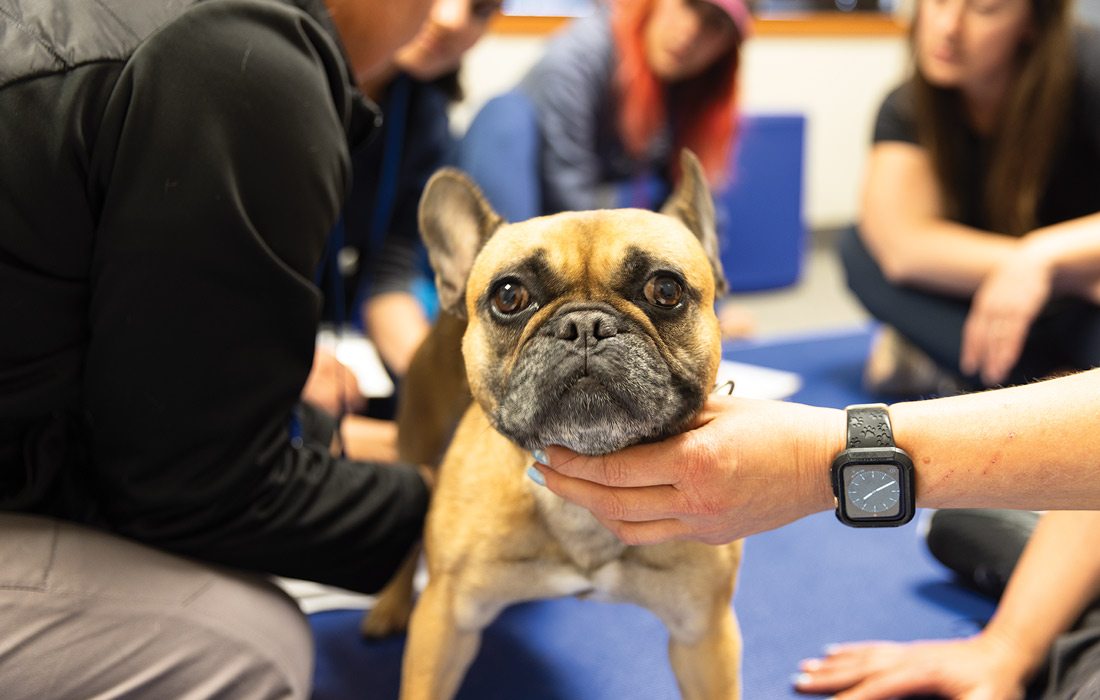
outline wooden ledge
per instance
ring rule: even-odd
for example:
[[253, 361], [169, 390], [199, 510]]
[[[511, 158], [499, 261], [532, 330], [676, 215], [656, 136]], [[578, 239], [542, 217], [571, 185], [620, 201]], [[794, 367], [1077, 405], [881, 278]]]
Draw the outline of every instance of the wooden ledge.
[[[888, 37], [903, 36], [907, 31], [907, 24], [890, 14], [871, 12], [824, 12], [816, 13], [771, 14], [754, 18], [755, 37], [789, 37], [794, 36], [817, 37]], [[497, 15], [491, 26], [491, 32], [504, 35], [546, 35], [558, 30], [572, 18], [555, 16]]]

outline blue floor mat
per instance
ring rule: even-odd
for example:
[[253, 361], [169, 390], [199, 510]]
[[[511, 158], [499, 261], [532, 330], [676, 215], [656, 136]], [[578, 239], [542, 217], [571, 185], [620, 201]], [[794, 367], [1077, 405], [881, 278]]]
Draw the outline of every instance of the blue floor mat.
[[[915, 522], [898, 529], [860, 530], [842, 527], [831, 513], [823, 513], [748, 539], [734, 604], [744, 640], [743, 700], [779, 700], [804, 697], [794, 692], [789, 681], [800, 659], [820, 654], [826, 644], [852, 640], [942, 638], [972, 634], [991, 616], [994, 603], [957, 585], [924, 549]], [[458, 697], [464, 700], [671, 700], [680, 697], [666, 657], [667, 634], [662, 624], [649, 612], [638, 607], [568, 599], [519, 604], [505, 611], [486, 631], [480, 653], [470, 669]], [[860, 389], [859, 377], [870, 340], [870, 329], [862, 328], [843, 333], [789, 338], [778, 341], [730, 344], [723, 351], [727, 359], [798, 372], [804, 383], [792, 400], [831, 407], [874, 400]], [[364, 641], [357, 632], [361, 611], [326, 611], [309, 616], [317, 644], [314, 697], [320, 700], [367, 700], [397, 698], [403, 636], [381, 641]]]

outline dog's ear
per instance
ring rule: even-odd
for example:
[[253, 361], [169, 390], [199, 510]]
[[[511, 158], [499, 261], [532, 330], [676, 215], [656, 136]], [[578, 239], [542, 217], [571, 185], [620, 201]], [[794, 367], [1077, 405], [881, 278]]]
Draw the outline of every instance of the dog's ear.
[[721, 264], [713, 201], [699, 160], [690, 149], [683, 149], [681, 153], [681, 175], [679, 184], [660, 212], [678, 219], [699, 239], [710, 261], [715, 281], [716, 295], [721, 295], [729, 289]]
[[474, 183], [461, 171], [451, 168], [443, 168], [434, 174], [428, 182], [422, 195], [419, 207], [419, 225], [436, 281], [441, 307], [464, 319], [466, 315], [464, 302], [467, 278], [477, 254], [485, 242], [504, 221], [494, 210]]

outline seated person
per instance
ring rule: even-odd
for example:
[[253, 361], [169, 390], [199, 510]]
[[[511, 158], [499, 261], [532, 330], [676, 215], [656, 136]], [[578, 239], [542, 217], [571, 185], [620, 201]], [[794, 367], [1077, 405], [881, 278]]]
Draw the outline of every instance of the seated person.
[[[448, 118], [448, 106], [462, 96], [458, 76], [461, 58], [487, 31], [490, 19], [500, 10], [501, 0], [435, 0], [429, 18], [413, 40], [401, 48], [386, 68], [359, 86], [365, 94], [377, 101], [385, 116], [380, 136], [353, 152], [353, 185], [343, 214], [343, 269], [338, 271], [339, 261], [330, 259], [321, 273], [327, 295], [325, 317], [334, 322], [338, 317], [361, 325], [392, 377], [399, 382], [429, 327], [434, 291], [427, 275], [417, 220], [419, 197], [430, 175], [450, 161], [453, 144]], [[341, 416], [343, 444], [351, 457], [396, 460], [396, 429], [392, 421], [392, 401], [378, 401], [368, 407], [353, 373], [329, 352], [319, 347], [304, 397], [334, 415]], [[350, 309], [355, 318], [349, 319], [342, 309]]]
[[13, 0], [0, 13], [0, 252], [0, 569], [5, 644], [0, 652], [0, 695], [12, 698], [309, 698], [313, 652], [309, 625], [299, 608], [269, 580], [272, 573], [374, 593], [387, 582], [420, 536], [429, 496], [426, 479], [413, 467], [340, 459], [330, 452], [330, 437], [298, 403], [317, 335], [319, 291], [310, 281], [349, 184], [351, 148], [372, 133], [374, 108], [355, 88], [415, 34], [429, 10], [429, 1], [354, 0], [241, 2], [178, 0], [87, 3], [76, 0]]
[[[500, 207], [513, 220], [562, 211], [617, 207], [659, 208], [677, 175], [679, 149], [686, 146], [697, 153], [713, 186], [725, 182], [737, 129], [736, 104], [740, 48], [751, 29], [751, 18], [743, 0], [641, 0], [601, 6], [593, 15], [577, 20], [551, 42], [545, 55], [523, 79], [517, 89], [533, 103], [540, 135], [537, 163], [524, 168], [526, 158], [503, 153], [498, 160], [508, 165], [508, 187], [530, 206], [522, 211]], [[751, 319], [739, 308], [726, 311], [726, 331], [741, 336], [751, 330]], [[494, 202], [494, 192], [485, 193]]]
[[874, 349], [866, 372], [869, 388], [896, 393], [920, 394], [1027, 381], [1067, 369], [1100, 365], [1100, 31], [1072, 26], [1069, 1], [1004, 0], [981, 12], [969, 4], [920, 2], [912, 37], [916, 68], [910, 79], [887, 97], [878, 115], [858, 233], [844, 239], [841, 250], [849, 285], [870, 312], [889, 327]]

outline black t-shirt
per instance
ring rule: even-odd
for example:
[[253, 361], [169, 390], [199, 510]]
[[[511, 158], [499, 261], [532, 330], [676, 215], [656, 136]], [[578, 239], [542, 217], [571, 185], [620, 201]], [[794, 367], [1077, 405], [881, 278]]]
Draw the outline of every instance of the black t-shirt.
[[[1043, 226], [1077, 218], [1100, 211], [1100, 28], [1082, 27], [1076, 33], [1077, 72], [1073, 88], [1074, 92], [1067, 122], [1067, 135], [1053, 165], [1052, 172], [1038, 207], [1038, 225]], [[964, 191], [959, 194], [960, 211], [959, 222], [976, 228], [989, 229], [982, 205], [983, 193], [989, 166], [991, 143], [965, 126], [966, 132], [962, 150], [958, 155], [965, 169], [962, 179]], [[908, 84], [903, 84], [888, 95], [879, 111], [874, 128], [873, 142], [897, 141], [919, 144], [912, 92]]]

